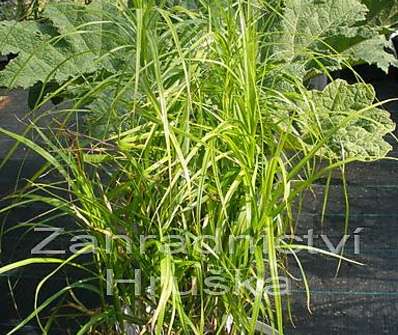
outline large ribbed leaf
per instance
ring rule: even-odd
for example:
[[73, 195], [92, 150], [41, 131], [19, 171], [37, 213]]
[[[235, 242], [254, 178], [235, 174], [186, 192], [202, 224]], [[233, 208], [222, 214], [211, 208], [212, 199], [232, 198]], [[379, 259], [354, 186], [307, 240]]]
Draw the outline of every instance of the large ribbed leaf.
[[108, 17], [116, 14], [116, 9], [109, 1], [101, 0], [87, 6], [79, 5], [72, 3], [57, 3], [49, 4], [43, 15], [47, 20], [37, 22], [23, 21], [25, 22], [5, 21], [0, 22], [0, 54], [14, 53], [19, 55], [0, 74], [0, 86], [6, 86], [10, 88], [19, 87], [30, 87], [40, 81], [54, 80], [60, 83], [73, 76], [86, 73], [91, 73], [103, 68], [110, 72], [115, 71], [118, 57], [113, 54], [112, 61], [107, 56], [111, 50], [122, 44], [115, 36], [120, 36], [118, 26], [109, 22]]
[[373, 38], [367, 39], [355, 44], [343, 52], [346, 55], [355, 62], [364, 62], [370, 64], [377, 64], [378, 67], [387, 73], [390, 65], [398, 65], [398, 63], [394, 55], [394, 54], [386, 52], [386, 49], [392, 49], [393, 47], [390, 41], [387, 41], [383, 35], [375, 35]]
[[281, 25], [282, 30], [278, 39], [278, 51], [281, 58], [296, 61], [311, 62], [308, 56], [314, 57], [314, 55], [326, 66], [333, 68], [341, 67], [344, 62], [351, 63], [364, 63], [375, 64], [380, 68], [387, 72], [389, 65], [398, 64], [394, 56], [386, 52], [385, 47], [390, 45], [387, 39], [375, 25], [367, 20], [368, 8], [362, 1], [356, 0], [288, 0], [285, 5], [284, 14]]
[[[374, 107], [370, 107], [375, 99], [375, 91], [371, 85], [361, 83], [350, 85], [346, 82], [342, 80], [336, 80], [327, 86], [323, 92], [313, 91], [309, 92], [310, 98], [313, 103], [313, 107], [308, 106], [303, 103], [299, 103], [298, 118], [302, 120], [302, 126], [300, 130], [304, 139], [311, 141], [311, 135], [308, 130], [318, 126], [322, 134], [327, 135], [330, 130], [335, 128], [339, 129], [327, 140], [327, 147], [321, 152], [328, 156], [351, 158], [361, 160], [378, 159], [384, 157], [392, 148], [390, 144], [385, 141], [384, 136], [395, 130], [395, 123], [391, 120], [390, 115], [387, 111]], [[316, 118], [311, 117], [315, 114], [310, 109], [315, 109]], [[354, 113], [358, 114], [353, 117]], [[313, 126], [309, 126], [312, 122]]]
[[392, 27], [398, 25], [398, 2], [390, 0], [385, 1], [379, 0], [362, 0], [363, 3], [366, 4], [369, 9], [368, 20], [373, 21], [377, 25], [387, 27]]
[[312, 50], [316, 49], [323, 50], [328, 48], [325, 44], [325, 40], [333, 36], [341, 36], [352, 37], [356, 36], [357, 28], [353, 26], [358, 22], [365, 20], [367, 11], [367, 7], [356, 0], [328, 0], [324, 1], [308, 0], [288, 0], [285, 7], [282, 28], [281, 50], [284, 51], [284, 56], [292, 60], [305, 54], [308, 49]]

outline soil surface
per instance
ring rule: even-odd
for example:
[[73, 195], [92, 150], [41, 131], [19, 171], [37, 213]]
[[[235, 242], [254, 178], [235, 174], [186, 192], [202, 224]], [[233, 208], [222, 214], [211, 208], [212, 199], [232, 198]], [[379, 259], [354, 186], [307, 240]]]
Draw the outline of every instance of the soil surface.
[[[360, 163], [349, 166], [348, 171], [350, 214], [348, 232], [350, 236], [345, 245], [345, 255], [365, 265], [361, 266], [343, 263], [337, 276], [338, 261], [323, 256], [300, 253], [312, 293], [311, 300], [311, 314], [307, 311], [304, 287], [296, 284], [293, 288], [293, 319], [295, 326], [288, 329], [287, 335], [305, 335], [398, 334], [398, 161], [385, 160], [374, 163]], [[301, 234], [308, 234], [308, 229], [313, 229], [314, 245], [324, 249], [328, 249], [327, 241], [331, 247], [336, 247], [343, 238], [345, 222], [344, 218], [345, 204], [342, 184], [338, 180], [333, 182], [330, 190], [327, 214], [322, 226], [320, 215], [325, 185], [315, 185], [313, 194], [307, 198], [304, 214], [300, 217]], [[382, 100], [398, 97], [398, 82], [387, 78], [379, 78], [372, 83], [377, 90], [378, 98]], [[394, 102], [386, 105], [396, 123], [398, 121], [398, 103]], [[390, 156], [398, 158], [398, 143], [391, 137], [394, 149]]]

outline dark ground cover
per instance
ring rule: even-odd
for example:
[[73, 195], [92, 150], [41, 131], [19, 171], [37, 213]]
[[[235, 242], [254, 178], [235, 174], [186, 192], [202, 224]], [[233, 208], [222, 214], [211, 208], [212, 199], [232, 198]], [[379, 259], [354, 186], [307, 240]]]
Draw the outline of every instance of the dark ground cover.
[[[337, 277], [335, 276], [338, 262], [321, 256], [300, 254], [304, 260], [303, 265], [306, 270], [312, 292], [311, 316], [306, 308], [304, 290], [298, 286], [294, 288], [295, 299], [293, 317], [296, 328], [291, 327], [287, 334], [307, 335], [392, 334], [398, 334], [398, 166], [396, 161], [385, 160], [369, 164], [354, 164], [348, 168], [348, 175], [350, 206], [350, 220], [348, 233], [350, 237], [346, 245], [346, 254], [366, 264], [362, 266], [343, 264]], [[305, 212], [301, 217], [303, 229], [301, 233], [306, 234], [307, 229], [314, 229], [313, 236], [326, 234], [335, 247], [344, 235], [344, 199], [342, 184], [335, 180], [330, 189], [330, 198], [325, 222], [322, 226], [320, 215], [324, 185], [317, 185], [305, 206]], [[380, 100], [398, 97], [398, 83], [393, 79], [376, 77], [372, 78]], [[390, 103], [387, 107], [390, 111], [395, 122], [398, 122], [398, 103]], [[358, 235], [360, 244], [359, 255], [355, 254], [354, 245], [355, 231], [359, 228], [363, 228]], [[394, 149], [390, 156], [398, 158], [398, 145], [391, 139]], [[314, 240], [314, 244], [325, 248], [325, 241], [320, 237]]]

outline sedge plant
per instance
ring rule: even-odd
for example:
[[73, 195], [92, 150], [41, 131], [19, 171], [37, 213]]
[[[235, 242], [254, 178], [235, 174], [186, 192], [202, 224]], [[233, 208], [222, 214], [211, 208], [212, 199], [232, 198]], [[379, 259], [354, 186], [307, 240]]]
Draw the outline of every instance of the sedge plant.
[[[13, 334], [34, 319], [44, 333], [49, 333], [59, 310], [59, 297], [75, 297], [75, 291], [85, 289], [95, 293], [98, 308], [93, 312], [80, 299], [72, 299], [83, 317], [78, 334], [124, 334], [128, 333], [183, 334], [283, 334], [289, 311], [289, 282], [296, 279], [290, 274], [288, 263], [296, 263], [310, 304], [310, 289], [297, 251], [309, 250], [351, 262], [341, 255], [299, 244], [287, 236], [295, 233], [298, 214], [297, 201], [313, 183], [354, 161], [370, 161], [384, 157], [392, 147], [382, 138], [395, 129], [386, 111], [379, 109], [372, 86], [361, 83], [350, 85], [341, 80], [334, 80], [322, 91], [309, 91], [305, 83], [312, 76], [349, 63], [353, 52], [342, 52], [321, 36], [308, 36], [309, 31], [296, 32], [293, 37], [295, 5], [278, 1], [200, 1], [179, 5], [165, 1], [95, 2], [86, 8], [66, 3], [49, 8], [47, 13], [57, 13], [52, 22], [64, 28], [41, 44], [43, 48], [68, 47], [68, 38], [84, 46], [100, 35], [103, 49], [90, 54], [91, 63], [83, 67], [87, 52], [70, 55], [53, 66], [44, 79], [33, 112], [56, 96], [64, 96], [67, 102], [48, 114], [57, 116], [46, 130], [32, 122], [34, 139], [2, 129], [2, 133], [23, 144], [44, 158], [46, 163], [20, 191], [10, 196], [14, 203], [2, 212], [26, 203], [43, 203], [73, 219], [86, 235], [83, 245], [67, 258], [29, 258], [0, 268], [0, 274], [34, 263], [55, 263], [59, 266], [41, 281], [35, 292], [35, 310], [8, 334]], [[49, 278], [66, 266], [87, 271], [87, 276], [70, 284], [53, 296], [42, 299], [41, 295]], [[11, 76], [11, 67], [5, 75], [10, 87], [22, 80], [23, 70]], [[24, 70], [31, 59], [39, 59], [40, 49], [35, 48], [29, 57], [20, 59]], [[360, 18], [366, 7], [357, 1], [347, 1]], [[90, 22], [79, 22], [73, 12], [89, 11]], [[56, 78], [61, 78], [51, 93], [44, 88]], [[357, 21], [342, 22], [352, 34]], [[75, 25], [68, 31], [66, 11]], [[90, 262], [78, 261], [87, 253], [91, 255]], [[28, 226], [43, 224], [38, 216]], [[44, 311], [51, 314], [51, 318], [41, 318]], [[65, 70], [74, 72], [67, 76], [60, 75]]]

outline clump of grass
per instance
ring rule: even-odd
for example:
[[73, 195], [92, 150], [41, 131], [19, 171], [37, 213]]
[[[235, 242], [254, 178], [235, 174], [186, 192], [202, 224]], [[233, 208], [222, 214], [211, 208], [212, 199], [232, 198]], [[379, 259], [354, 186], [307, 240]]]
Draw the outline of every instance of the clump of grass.
[[[78, 288], [88, 289], [97, 293], [99, 309], [93, 314], [78, 299], [79, 311], [87, 311], [87, 323], [82, 324], [79, 334], [100, 332], [124, 334], [130, 327], [145, 333], [168, 334], [223, 334], [283, 333], [290, 277], [286, 261], [288, 250], [300, 270], [309, 301], [309, 290], [304, 270], [295, 252], [310, 249], [284, 238], [295, 231], [296, 219], [295, 200], [318, 179], [358, 158], [341, 154], [341, 147], [330, 144], [340, 129], [359, 120], [374, 123], [366, 113], [374, 107], [368, 106], [329, 123], [326, 129], [322, 125], [315, 95], [305, 88], [302, 74], [293, 62], [283, 62], [277, 56], [276, 23], [280, 16], [279, 2], [226, 1], [213, 4], [198, 2], [196, 10], [180, 6], [156, 5], [138, 2], [132, 10], [120, 5], [120, 16], [108, 20], [123, 31], [121, 48], [131, 50], [131, 58], [127, 58], [123, 70], [111, 75], [102, 73], [73, 78], [43, 100], [41, 104], [58, 94], [67, 92], [71, 99], [64, 125], [45, 130], [32, 125], [40, 141], [34, 142], [25, 137], [1, 130], [44, 157], [47, 163], [23, 191], [13, 196], [18, 201], [43, 202], [69, 215], [92, 237], [89, 244], [66, 260], [33, 258], [0, 269], [0, 273], [36, 262], [53, 262], [62, 264], [39, 284], [36, 293], [36, 310], [13, 333], [34, 317], [45, 334], [56, 315], [46, 324], [39, 315], [61, 296]], [[74, 283], [44, 301], [39, 298], [48, 278], [65, 265], [75, 266], [80, 254], [94, 251], [86, 280]], [[61, 181], [49, 182], [39, 176], [54, 170]], [[77, 122], [74, 129], [65, 129], [72, 117]], [[321, 250], [316, 251], [330, 256], [344, 258]]]

